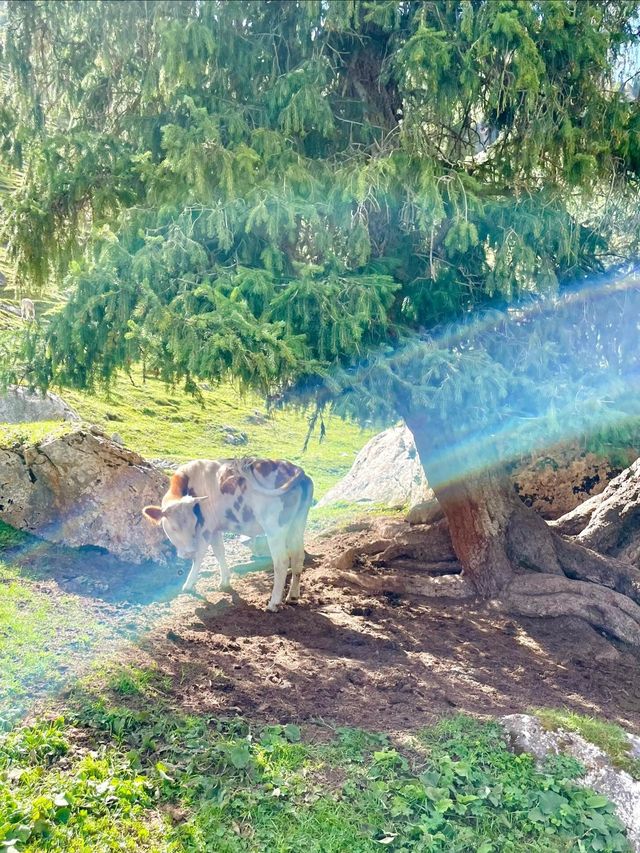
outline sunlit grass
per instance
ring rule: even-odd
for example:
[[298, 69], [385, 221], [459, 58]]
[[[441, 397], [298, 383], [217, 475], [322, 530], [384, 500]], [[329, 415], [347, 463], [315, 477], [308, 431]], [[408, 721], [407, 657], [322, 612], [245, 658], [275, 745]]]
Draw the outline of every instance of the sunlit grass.
[[[135, 386], [128, 377], [122, 376], [115, 381], [111, 390], [93, 395], [65, 390], [64, 399], [88, 422], [100, 426], [109, 435], [117, 433], [127, 445], [147, 458], [179, 463], [196, 458], [222, 458], [231, 456], [254, 455], [289, 459], [303, 466], [314, 480], [316, 497], [320, 496], [346, 474], [360, 449], [376, 432], [372, 429], [364, 429], [335, 417], [326, 420], [326, 438], [321, 442], [318, 431], [311, 439], [306, 453], [303, 448], [308, 429], [308, 418], [304, 413], [287, 410], [266, 414], [263, 400], [254, 395], [242, 395], [228, 383], [202, 390], [202, 401], [197, 400], [179, 388], [167, 388], [160, 380], [148, 379], [143, 383], [140, 372], [132, 375]], [[12, 444], [39, 441], [49, 434], [60, 435], [73, 428], [73, 424], [43, 423], [0, 425], [0, 444]], [[236, 434], [245, 433], [246, 444], [232, 445], [224, 441], [228, 426]]]
[[587, 741], [601, 748], [610, 758], [614, 766], [627, 772], [636, 779], [640, 781], [640, 759], [631, 756], [631, 744], [624, 730], [616, 724], [567, 710], [549, 709], [537, 709], [533, 712], [540, 720], [544, 728], [549, 731], [555, 731], [561, 729], [579, 734]]
[[400, 508], [398, 507], [390, 508], [381, 503], [371, 502], [359, 502], [337, 501], [320, 507], [313, 507], [309, 515], [308, 529], [310, 533], [324, 533], [328, 534], [345, 530], [355, 523], [366, 522], [376, 518], [403, 519], [409, 507]]
[[[419, 748], [406, 755], [387, 735], [343, 728], [331, 733], [324, 743], [313, 742], [297, 724], [260, 726], [243, 719], [212, 720], [186, 715], [174, 706], [160, 672], [126, 668], [85, 678], [71, 697], [67, 717], [19, 729], [0, 740], [0, 843], [12, 840], [17, 851], [93, 851], [138, 850], [153, 853], [272, 853], [367, 853], [385, 848], [396, 853], [462, 851], [490, 853], [631, 850], [609, 801], [573, 784], [582, 769], [576, 761], [554, 756], [539, 770], [531, 756], [509, 753], [500, 726], [459, 715], [417, 735]], [[131, 707], [133, 684], [136, 703]]]
[[105, 631], [104, 627], [90, 622], [87, 617], [87, 610], [76, 597], [58, 593], [54, 596], [42, 590], [40, 586], [20, 577], [5, 563], [0, 562], [0, 728], [12, 724], [31, 704], [34, 694], [42, 695], [53, 692], [62, 685], [74, 660], [82, 660], [85, 654], [98, 644]]

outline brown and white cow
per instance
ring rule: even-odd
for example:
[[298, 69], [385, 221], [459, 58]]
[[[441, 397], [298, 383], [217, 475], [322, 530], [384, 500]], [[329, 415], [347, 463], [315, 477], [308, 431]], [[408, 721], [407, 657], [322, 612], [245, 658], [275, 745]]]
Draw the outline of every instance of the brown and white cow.
[[253, 537], [262, 534], [266, 536], [274, 566], [274, 586], [268, 609], [274, 612], [282, 602], [287, 572], [291, 568], [292, 578], [287, 601], [297, 601], [300, 594], [300, 580], [304, 559], [304, 532], [313, 494], [313, 482], [300, 468], [284, 460], [246, 458], [218, 460], [196, 460], [181, 466], [171, 478], [169, 489], [162, 499], [162, 506], [146, 506], [142, 514], [156, 524], [162, 524], [164, 531], [176, 548], [180, 557], [194, 560], [183, 588], [186, 592], [194, 588], [204, 556], [210, 545], [220, 567], [220, 589], [230, 590], [230, 573], [226, 560], [222, 532], [228, 531]]

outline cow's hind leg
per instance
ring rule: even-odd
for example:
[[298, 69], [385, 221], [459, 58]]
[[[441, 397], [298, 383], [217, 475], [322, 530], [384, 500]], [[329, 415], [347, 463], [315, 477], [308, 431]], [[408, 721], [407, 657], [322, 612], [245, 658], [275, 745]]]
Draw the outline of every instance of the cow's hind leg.
[[301, 529], [295, 529], [291, 531], [288, 542], [288, 552], [292, 576], [289, 590], [286, 601], [290, 603], [297, 603], [300, 596], [300, 577], [303, 570], [305, 553], [303, 536], [304, 532], [304, 527]]
[[231, 591], [230, 576], [230, 570], [226, 560], [226, 556], [222, 534], [218, 532], [210, 535], [210, 542], [213, 553], [219, 565], [220, 571], [220, 589], [223, 591]]
[[295, 604], [300, 598], [300, 578], [303, 570], [305, 553], [304, 544], [304, 536], [308, 514], [311, 505], [313, 494], [313, 482], [307, 477], [302, 487], [302, 497], [298, 511], [289, 529], [287, 540], [292, 576], [287, 601]]
[[276, 537], [268, 537], [269, 546], [273, 562], [274, 572], [274, 582], [272, 594], [267, 609], [271, 611], [277, 611], [278, 607], [282, 602], [286, 580], [287, 573], [289, 566], [289, 559], [286, 541], [286, 537], [282, 536]]

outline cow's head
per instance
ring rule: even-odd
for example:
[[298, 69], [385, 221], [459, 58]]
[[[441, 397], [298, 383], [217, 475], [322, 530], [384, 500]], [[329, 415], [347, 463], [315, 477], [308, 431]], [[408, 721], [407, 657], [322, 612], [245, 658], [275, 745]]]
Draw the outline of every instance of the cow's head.
[[196, 497], [187, 495], [171, 503], [163, 509], [158, 506], [148, 506], [143, 509], [143, 515], [153, 523], [157, 525], [162, 524], [165, 533], [177, 550], [178, 556], [184, 559], [189, 559], [194, 556], [197, 545], [197, 532], [198, 524], [203, 520], [199, 504], [207, 497]]

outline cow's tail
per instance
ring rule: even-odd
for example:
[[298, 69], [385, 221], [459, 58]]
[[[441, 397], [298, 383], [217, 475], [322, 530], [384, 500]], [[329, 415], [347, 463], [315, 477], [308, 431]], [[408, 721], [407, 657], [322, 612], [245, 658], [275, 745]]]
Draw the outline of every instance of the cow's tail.
[[313, 502], [313, 497], [314, 485], [312, 479], [306, 475], [305, 475], [302, 481], [301, 486], [302, 496], [299, 513], [306, 523], [306, 518]]
[[270, 496], [278, 496], [286, 493], [297, 484], [301, 477], [305, 476], [303, 469], [298, 469], [294, 475], [285, 483], [281, 486], [277, 488], [273, 488], [262, 485], [258, 481], [254, 471], [249, 467], [246, 472], [250, 475], [252, 488], [259, 493]]

